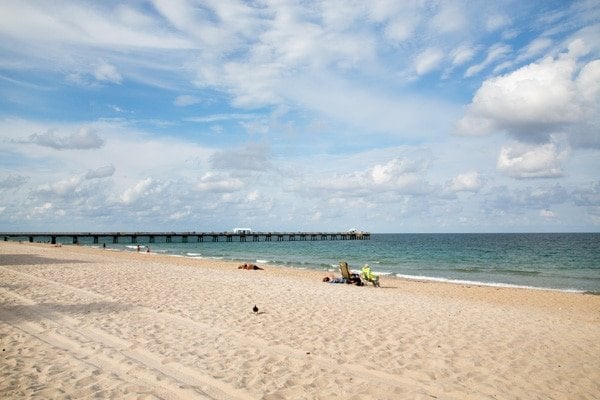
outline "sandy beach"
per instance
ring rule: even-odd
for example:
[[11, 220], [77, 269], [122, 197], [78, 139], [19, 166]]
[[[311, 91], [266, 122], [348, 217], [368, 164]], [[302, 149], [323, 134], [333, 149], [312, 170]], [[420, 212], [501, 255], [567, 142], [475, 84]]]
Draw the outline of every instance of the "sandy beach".
[[[597, 399], [600, 395], [600, 295], [410, 281], [381, 277], [382, 288], [322, 283], [323, 272], [267, 266], [261, 271], [238, 270], [235, 263], [70, 246], [0, 242], [0, 339], [1, 343], [0, 398], [237, 399]], [[259, 313], [251, 311], [256, 303]]]

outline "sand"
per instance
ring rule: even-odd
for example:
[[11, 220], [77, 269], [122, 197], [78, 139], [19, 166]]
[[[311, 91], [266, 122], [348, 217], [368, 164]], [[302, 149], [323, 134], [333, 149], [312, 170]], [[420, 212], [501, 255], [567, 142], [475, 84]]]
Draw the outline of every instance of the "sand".
[[[382, 289], [320, 282], [325, 273], [268, 266], [262, 271], [237, 270], [237, 264], [139, 253], [129, 253], [81, 247], [0, 242], [0, 398], [255, 399], [599, 399], [600, 395], [600, 295], [410, 281], [381, 277]], [[259, 313], [251, 312], [256, 303]]]

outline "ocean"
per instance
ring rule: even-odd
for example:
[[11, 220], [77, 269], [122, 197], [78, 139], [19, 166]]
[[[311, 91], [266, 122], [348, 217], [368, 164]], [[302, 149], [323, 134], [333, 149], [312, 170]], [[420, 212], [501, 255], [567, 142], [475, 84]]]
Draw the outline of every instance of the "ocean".
[[[600, 293], [600, 233], [500, 233], [496, 234], [371, 234], [371, 240], [239, 242], [159, 243], [148, 244], [152, 252], [181, 256], [249, 262], [265, 265], [274, 264], [297, 268], [307, 268], [326, 271], [336, 271], [339, 261], [347, 261], [352, 269], [358, 270], [367, 262], [377, 274], [413, 279], [504, 286], [509, 286]], [[135, 252], [136, 245], [107, 243], [107, 247]]]

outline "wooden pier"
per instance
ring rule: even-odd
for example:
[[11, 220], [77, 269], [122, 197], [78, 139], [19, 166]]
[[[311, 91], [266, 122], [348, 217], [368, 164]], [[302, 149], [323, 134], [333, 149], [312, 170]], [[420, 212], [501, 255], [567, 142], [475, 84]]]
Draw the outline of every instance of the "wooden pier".
[[4, 241], [15, 240], [34, 242], [48, 242], [52, 244], [63, 243], [70, 243], [74, 244], [87, 243], [95, 244], [106, 243], [116, 244], [121, 243], [180, 243], [203, 242], [229, 242], [294, 241], [341, 240], [370, 240], [370, 232], [351, 232], [243, 232], [239, 233], [231, 232], [1, 232], [0, 236]]

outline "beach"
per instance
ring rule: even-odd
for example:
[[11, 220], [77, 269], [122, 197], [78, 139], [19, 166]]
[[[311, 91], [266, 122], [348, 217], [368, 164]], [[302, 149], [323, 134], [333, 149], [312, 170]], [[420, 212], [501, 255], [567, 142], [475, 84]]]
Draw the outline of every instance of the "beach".
[[600, 296], [580, 293], [404, 280], [381, 276], [381, 288], [322, 283], [323, 272], [264, 265], [265, 270], [243, 271], [233, 262], [110, 250], [79, 246], [0, 242], [0, 336], [3, 361], [0, 365], [0, 398], [249, 399], [597, 399], [600, 392]]

